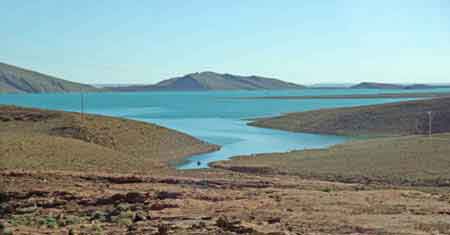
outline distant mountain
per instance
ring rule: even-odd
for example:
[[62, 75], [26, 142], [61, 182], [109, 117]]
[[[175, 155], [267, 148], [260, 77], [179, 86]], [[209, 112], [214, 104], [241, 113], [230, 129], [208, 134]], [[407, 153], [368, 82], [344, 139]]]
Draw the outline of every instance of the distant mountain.
[[365, 82], [358, 84], [350, 87], [350, 88], [361, 89], [412, 89], [410, 90], [417, 89], [424, 89], [445, 88], [450, 88], [450, 85], [442, 84], [435, 84], [431, 85], [427, 84], [414, 84], [404, 85], [398, 84], [380, 83], [376, 83]]
[[33, 71], [21, 68], [3, 63], [0, 63], [0, 93], [35, 93], [58, 92], [77, 92], [81, 90], [86, 91], [93, 91], [97, 90], [97, 89], [89, 85], [82, 84], [69, 81], [58, 78]]
[[308, 87], [308, 88], [323, 89], [339, 89], [348, 88], [354, 85], [354, 83], [316, 83], [318, 84], [313, 84], [309, 86]]
[[203, 72], [199, 73], [194, 73], [179, 77], [168, 79], [153, 85], [139, 85], [124, 87], [110, 87], [107, 89], [114, 91], [196, 91], [219, 90], [265, 90], [288, 89], [301, 89], [306, 87], [296, 84], [282, 81], [277, 79], [255, 76], [242, 76], [227, 74], [221, 74], [213, 72]]
[[406, 89], [426, 89], [443, 88], [450, 88], [450, 85], [446, 85], [442, 84], [443, 85], [435, 84], [431, 84], [433, 85], [427, 84], [411, 84], [413, 85], [408, 85], [403, 88]]
[[405, 86], [396, 84], [380, 83], [363, 82], [356, 85], [350, 87], [352, 88], [357, 89], [404, 89], [404, 87]]

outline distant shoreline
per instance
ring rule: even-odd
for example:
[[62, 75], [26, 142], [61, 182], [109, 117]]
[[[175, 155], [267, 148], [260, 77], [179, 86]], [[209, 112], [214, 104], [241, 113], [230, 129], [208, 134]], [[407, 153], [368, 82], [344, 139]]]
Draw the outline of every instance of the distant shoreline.
[[365, 94], [343, 95], [334, 95], [312, 96], [266, 96], [244, 97], [234, 97], [231, 99], [301, 99], [299, 100], [306, 99], [364, 99], [387, 98], [437, 98], [450, 97], [450, 93], [444, 92], [446, 93], [433, 92], [431, 93], [391, 93], [369, 94]]

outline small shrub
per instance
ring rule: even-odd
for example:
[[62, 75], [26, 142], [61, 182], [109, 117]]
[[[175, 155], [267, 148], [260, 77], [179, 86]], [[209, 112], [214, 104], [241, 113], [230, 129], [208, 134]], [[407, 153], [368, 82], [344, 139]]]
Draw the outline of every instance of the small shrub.
[[38, 225], [42, 227], [46, 227], [52, 229], [58, 228], [58, 222], [55, 218], [51, 216], [46, 216], [48, 217], [41, 217], [37, 219], [37, 225]]
[[9, 197], [7, 193], [3, 192], [0, 192], [0, 203], [8, 202], [9, 201]]
[[13, 234], [12, 230], [11, 230], [7, 228], [2, 229], [4, 230], [0, 230], [0, 234], [3, 235], [13, 235]]
[[329, 193], [332, 192], [332, 189], [330, 188], [326, 188], [322, 189], [322, 193], [323, 192]]
[[45, 225], [48, 227], [46, 228], [50, 228], [53, 229], [58, 228], [58, 221], [53, 217], [50, 216], [45, 219]]
[[162, 224], [158, 225], [158, 231], [157, 235], [168, 235], [169, 230], [169, 226], [166, 224]]
[[68, 235], [76, 235], [76, 233], [74, 229], [72, 227], [70, 230], [69, 228]]
[[66, 225], [73, 225], [80, 224], [82, 222], [82, 218], [81, 218], [77, 216], [69, 215], [65, 217], [63, 222], [65, 226]]
[[117, 223], [120, 225], [122, 225], [129, 226], [133, 224], [133, 223], [132, 219], [128, 218], [122, 218], [118, 219]]

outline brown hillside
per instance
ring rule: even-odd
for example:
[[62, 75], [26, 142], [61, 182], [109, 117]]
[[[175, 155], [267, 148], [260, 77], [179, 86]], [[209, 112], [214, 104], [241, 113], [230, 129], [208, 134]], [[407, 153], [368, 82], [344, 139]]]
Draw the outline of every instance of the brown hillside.
[[280, 129], [289, 131], [348, 135], [363, 135], [367, 136], [394, 135], [423, 134], [428, 132], [429, 121], [427, 112], [432, 110], [432, 129], [433, 133], [441, 133], [450, 131], [450, 98], [438, 98], [432, 99], [364, 106], [345, 108], [325, 109], [305, 112], [291, 113], [277, 117], [269, 118], [262, 118], [250, 123], [250, 125], [269, 128]]
[[185, 134], [156, 125], [129, 120], [93, 115], [86, 115], [81, 123], [79, 114], [73, 113], [23, 108], [11, 106], [0, 106], [0, 156], [1, 160], [0, 168], [15, 168], [53, 170], [88, 170], [112, 172], [146, 172], [159, 167], [167, 167], [170, 162], [179, 161], [186, 156], [216, 150], [217, 146], [210, 145]]

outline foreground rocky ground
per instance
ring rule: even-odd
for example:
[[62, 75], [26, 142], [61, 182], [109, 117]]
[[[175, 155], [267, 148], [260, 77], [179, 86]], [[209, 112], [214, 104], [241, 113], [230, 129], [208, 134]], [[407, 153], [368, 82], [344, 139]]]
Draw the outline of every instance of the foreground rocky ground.
[[2, 171], [0, 181], [1, 192], [0, 221], [5, 228], [3, 234], [385, 234], [450, 234], [450, 193], [443, 191], [427, 192], [406, 188], [394, 188], [369, 185], [333, 183], [321, 181], [303, 180], [297, 177], [276, 175], [270, 177], [246, 175], [230, 172], [200, 171], [189, 173], [194, 176], [177, 177], [163, 176], [111, 175], [87, 174], [63, 172], [45, 172]]
[[450, 195], [448, 180], [448, 146], [450, 135], [444, 134], [428, 139], [422, 136], [400, 137], [347, 144], [324, 150], [299, 151], [283, 154], [268, 154], [255, 158], [241, 157], [225, 163], [217, 163], [220, 169], [177, 171], [170, 167], [171, 163], [191, 154], [212, 150], [218, 148], [178, 132], [154, 125], [126, 120], [96, 116], [86, 116], [82, 123], [77, 114], [38, 110], [5, 106], [0, 109], [0, 234], [62, 234], [66, 235], [115, 234], [231, 234], [269, 234], [274, 235], [306, 234], [310, 235], [341, 234], [397, 235], [450, 234]]

